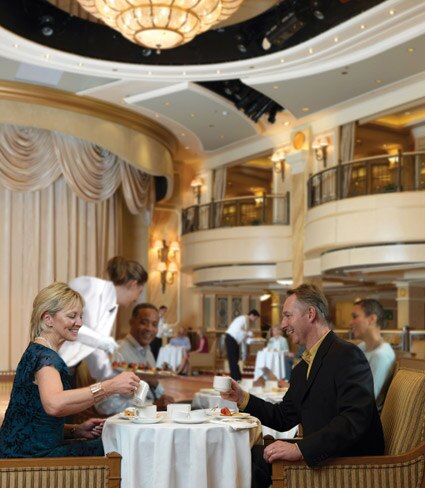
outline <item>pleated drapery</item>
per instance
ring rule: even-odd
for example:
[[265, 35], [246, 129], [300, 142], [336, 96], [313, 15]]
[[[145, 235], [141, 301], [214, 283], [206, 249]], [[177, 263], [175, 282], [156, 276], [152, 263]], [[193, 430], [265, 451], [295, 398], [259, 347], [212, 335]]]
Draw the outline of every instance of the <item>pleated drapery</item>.
[[[131, 213], [149, 212], [153, 205], [152, 177], [136, 169], [107, 151], [93, 144], [62, 134], [31, 128], [4, 125], [0, 127], [0, 304], [2, 312], [0, 351], [0, 371], [15, 368], [28, 342], [29, 334], [29, 324], [33, 299], [40, 289], [54, 281], [67, 281], [78, 275], [102, 276], [107, 259], [119, 253], [122, 206], [122, 195]], [[116, 192], [121, 187], [122, 193]]]

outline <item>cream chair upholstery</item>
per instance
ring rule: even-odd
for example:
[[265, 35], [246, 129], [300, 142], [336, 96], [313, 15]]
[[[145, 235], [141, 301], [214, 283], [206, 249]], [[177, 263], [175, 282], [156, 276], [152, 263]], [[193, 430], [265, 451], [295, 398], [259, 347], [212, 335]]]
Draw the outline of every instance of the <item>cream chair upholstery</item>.
[[189, 374], [191, 374], [193, 370], [206, 370], [216, 372], [216, 349], [217, 341], [213, 340], [210, 344], [208, 353], [203, 353], [191, 352], [189, 356]]
[[327, 462], [320, 467], [312, 469], [303, 462], [274, 462], [272, 468], [273, 488], [283, 487], [288, 488], [314, 488], [318, 487], [335, 488], [348, 488], [357, 487], [374, 488], [378, 487], [397, 488], [425, 488], [424, 468], [425, 456], [424, 422], [425, 418], [425, 371], [401, 368], [396, 373], [391, 383], [384, 405], [381, 417], [384, 431], [385, 443], [385, 455], [381, 456], [336, 458]]
[[114, 452], [104, 457], [73, 457], [51, 458], [0, 459], [0, 488], [78, 488], [84, 487], [97, 488], [120, 488], [121, 482], [121, 456]]

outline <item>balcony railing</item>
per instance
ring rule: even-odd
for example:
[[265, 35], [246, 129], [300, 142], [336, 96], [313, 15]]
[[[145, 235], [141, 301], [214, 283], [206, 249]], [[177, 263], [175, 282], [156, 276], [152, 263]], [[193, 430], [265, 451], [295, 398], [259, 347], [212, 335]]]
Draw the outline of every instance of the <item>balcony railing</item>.
[[235, 199], [227, 199], [200, 205], [195, 205], [187, 208], [182, 211], [182, 230], [183, 234], [203, 230], [228, 227], [262, 225], [289, 225], [290, 220], [289, 215], [289, 193], [268, 195], [240, 197]]
[[425, 190], [425, 151], [415, 152], [399, 153], [395, 155], [385, 155], [356, 160], [335, 166], [327, 169], [310, 177], [308, 181], [308, 204], [310, 208], [332, 201], [359, 196], [392, 192]]

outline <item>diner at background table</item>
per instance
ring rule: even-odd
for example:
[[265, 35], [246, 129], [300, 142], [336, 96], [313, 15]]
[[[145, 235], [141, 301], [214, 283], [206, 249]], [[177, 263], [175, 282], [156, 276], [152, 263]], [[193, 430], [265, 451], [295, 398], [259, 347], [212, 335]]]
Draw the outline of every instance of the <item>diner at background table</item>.
[[[132, 363], [139, 365], [143, 363], [147, 368], [156, 368], [155, 360], [150, 349], [150, 344], [156, 335], [159, 316], [157, 308], [153, 304], [147, 303], [142, 303], [135, 306], [129, 320], [130, 330], [128, 335], [119, 342], [119, 347], [115, 352], [113, 358], [118, 364], [125, 361], [128, 365]], [[150, 388], [147, 399], [152, 401], [158, 408], [163, 409], [170, 403], [174, 403], [174, 399], [166, 393], [158, 378], [149, 374], [138, 373], [138, 376], [148, 383]], [[97, 411], [103, 415], [111, 415], [122, 411], [127, 407], [132, 406], [132, 399], [121, 395], [113, 395], [96, 405]]]
[[185, 327], [179, 327], [177, 332], [177, 336], [172, 338], [169, 343], [170, 346], [182, 348], [183, 352], [181, 362], [176, 371], [179, 374], [187, 374], [189, 365], [189, 352], [191, 349], [191, 343], [186, 331]]
[[303, 438], [294, 444], [283, 441], [275, 441], [264, 449], [255, 445], [253, 451], [253, 475], [252, 486], [256, 488], [268, 488], [271, 483], [271, 462], [278, 460], [295, 461], [304, 459], [310, 467], [318, 465], [329, 458], [337, 456], [380, 455], [384, 453], [384, 441], [382, 428], [373, 393], [373, 378], [368, 362], [358, 347], [337, 337], [330, 329], [328, 303], [321, 290], [314, 285], [305, 284], [288, 291], [282, 312], [282, 328], [295, 344], [305, 345], [306, 349], [300, 362], [293, 370], [290, 386], [281, 403], [274, 405], [244, 391], [237, 382], [232, 381], [230, 392], [220, 394], [224, 399], [235, 401], [240, 409], [258, 417], [263, 424], [280, 431], [285, 431], [299, 424], [303, 426]]
[[[137, 376], [131, 372], [122, 373], [112, 379], [83, 388], [73, 389], [67, 366], [57, 352], [64, 341], [75, 341], [82, 323], [83, 299], [80, 294], [64, 283], [53, 283], [40, 291], [34, 299], [31, 319], [30, 342], [18, 365], [10, 400], [0, 432], [0, 457], [9, 458], [81, 456], [99, 456], [104, 454], [101, 437], [104, 419], [91, 419], [79, 424], [65, 424], [65, 417], [78, 413], [110, 394], [133, 394], [139, 383]], [[72, 439], [73, 443], [67, 443], [65, 439]]]
[[352, 330], [354, 338], [363, 341], [357, 345], [364, 353], [370, 365], [374, 381], [374, 392], [377, 404], [378, 412], [382, 410], [383, 405], [390, 382], [393, 375], [396, 359], [395, 353], [392, 347], [389, 343], [385, 342], [381, 334], [381, 328], [384, 324], [384, 311], [382, 306], [377, 300], [366, 298], [355, 302], [353, 306], [352, 315], [352, 319], [349, 324]]
[[100, 381], [111, 378], [116, 374], [111, 365], [108, 354], [113, 352], [118, 345], [110, 335], [117, 315], [118, 306], [126, 307], [136, 302], [139, 297], [148, 278], [148, 274], [140, 263], [116, 255], [108, 261], [106, 270], [110, 280], [103, 280], [95, 277], [81, 276], [71, 280], [69, 286], [80, 293], [84, 299], [83, 326], [79, 332], [77, 340], [71, 343], [67, 342], [61, 348], [59, 353], [69, 368], [74, 368], [84, 359], [92, 379]]

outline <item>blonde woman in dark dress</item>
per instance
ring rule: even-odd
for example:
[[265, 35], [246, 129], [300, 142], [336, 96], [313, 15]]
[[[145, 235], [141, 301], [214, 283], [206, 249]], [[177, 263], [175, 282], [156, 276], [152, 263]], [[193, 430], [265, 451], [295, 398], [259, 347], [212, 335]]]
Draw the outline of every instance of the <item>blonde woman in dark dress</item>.
[[[60, 346], [66, 341], [76, 341], [82, 322], [83, 299], [80, 294], [64, 283], [54, 283], [39, 292], [34, 301], [31, 322], [31, 341], [23, 355], [17, 368], [10, 401], [0, 433], [0, 457], [46, 457], [104, 455], [101, 437], [104, 419], [91, 419], [81, 424], [75, 425], [65, 424], [65, 417], [81, 412], [100, 400], [112, 394], [133, 395], [139, 384], [139, 379], [133, 372], [125, 372], [111, 379], [79, 389], [71, 389], [70, 380], [67, 366], [57, 352]], [[85, 439], [80, 442], [66, 443], [65, 438]]]

